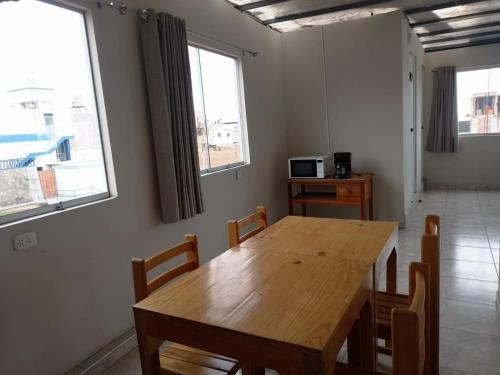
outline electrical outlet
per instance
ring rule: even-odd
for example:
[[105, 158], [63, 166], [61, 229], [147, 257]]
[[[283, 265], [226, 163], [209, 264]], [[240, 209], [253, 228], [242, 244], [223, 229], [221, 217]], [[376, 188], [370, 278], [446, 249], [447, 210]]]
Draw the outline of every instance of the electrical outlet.
[[14, 249], [17, 250], [22, 250], [27, 249], [33, 247], [37, 245], [37, 237], [36, 232], [31, 232], [29, 233], [25, 233], [17, 236], [13, 238], [14, 245]]

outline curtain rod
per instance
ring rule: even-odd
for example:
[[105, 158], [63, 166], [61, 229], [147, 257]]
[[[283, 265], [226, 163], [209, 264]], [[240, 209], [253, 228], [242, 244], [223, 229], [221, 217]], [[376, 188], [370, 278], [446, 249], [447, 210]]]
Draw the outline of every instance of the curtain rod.
[[[258, 51], [246, 49], [236, 45], [223, 41], [207, 35], [192, 31], [188, 29], [187, 32], [190, 34], [206, 39], [225, 45], [239, 50], [243, 52], [243, 55], [248, 54], [254, 57], [258, 56]], [[151, 15], [148, 9], [143, 9], [139, 11], [138, 12], [139, 16], [145, 21], [148, 21]]]
[[233, 48], [241, 50], [244, 54], [247, 53], [255, 57], [258, 55], [258, 51], [251, 50], [245, 49], [243, 48], [227, 42], [222, 41], [206, 35], [202, 34], [189, 30], [187, 30], [188, 33], [199, 37], [214, 41], [221, 44], [226, 45]]
[[128, 10], [128, 6], [124, 3], [122, 3], [118, 4], [113, 1], [108, 1], [104, 2], [100, 0], [98, 0], [96, 1], [98, 8], [102, 8], [103, 5], [105, 5], [116, 10], [117, 11], [122, 15], [124, 15], [126, 14]]

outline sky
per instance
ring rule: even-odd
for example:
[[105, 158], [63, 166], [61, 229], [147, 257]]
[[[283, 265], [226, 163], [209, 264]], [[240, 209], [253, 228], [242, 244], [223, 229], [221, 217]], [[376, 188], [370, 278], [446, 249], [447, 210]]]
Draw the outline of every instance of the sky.
[[[27, 86], [38, 86], [54, 88], [59, 104], [66, 107], [73, 96], [80, 93], [87, 97], [86, 101], [92, 103], [91, 96], [90, 72], [88, 64], [88, 55], [83, 18], [80, 13], [34, 0], [22, 0], [18, 2], [0, 2], [0, 47], [2, 51], [2, 59], [0, 59], [0, 120], [4, 119], [11, 104], [6, 91]], [[214, 121], [221, 119], [225, 122], [240, 121], [240, 115], [238, 78], [236, 61], [232, 58], [201, 49], [200, 53], [206, 113], [207, 118]], [[195, 87], [195, 94], [201, 94], [200, 75], [199, 69], [193, 69], [193, 80]], [[195, 98], [198, 110], [202, 100]], [[190, 48], [190, 58], [194, 58], [193, 48]]]
[[70, 108], [73, 96], [80, 94], [84, 96], [87, 105], [93, 105], [91, 78], [86, 37], [85, 33], [84, 20], [81, 13], [34, 0], [22, 0], [18, 2], [0, 2], [0, 47], [2, 51], [2, 57], [0, 61], [0, 134], [7, 133], [5, 128], [11, 121], [9, 115], [10, 101], [7, 91], [14, 89], [29, 86], [37, 86], [54, 88], [55, 107]]
[[205, 114], [208, 120], [215, 121], [221, 120], [224, 122], [240, 122], [240, 109], [237, 67], [237, 63], [235, 59], [202, 49], [199, 49], [200, 53], [199, 58], [201, 62], [201, 73], [198, 63], [198, 56], [194, 47], [189, 47], [189, 51], [193, 88], [193, 94], [197, 116], [203, 113], [203, 103], [206, 112]]

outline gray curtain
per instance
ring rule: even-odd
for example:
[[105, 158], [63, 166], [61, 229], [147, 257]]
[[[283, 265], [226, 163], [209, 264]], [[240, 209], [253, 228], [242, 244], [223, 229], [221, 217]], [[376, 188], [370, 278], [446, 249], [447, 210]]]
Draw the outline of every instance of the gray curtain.
[[204, 211], [200, 182], [200, 175], [193, 99], [185, 21], [165, 13], [156, 14], [151, 8], [147, 10], [139, 12], [140, 30], [153, 134], [163, 222], [169, 223], [189, 218]]
[[430, 124], [426, 150], [430, 152], [458, 152], [458, 125], [457, 102], [456, 71], [456, 67], [439, 67], [434, 71], [433, 90]]

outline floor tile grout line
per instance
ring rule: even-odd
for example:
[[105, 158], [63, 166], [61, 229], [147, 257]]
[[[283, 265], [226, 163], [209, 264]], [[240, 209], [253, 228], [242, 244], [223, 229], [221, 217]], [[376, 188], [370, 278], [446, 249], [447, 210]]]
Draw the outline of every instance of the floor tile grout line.
[[490, 303], [475, 301], [469, 300], [465, 300], [454, 298], [450, 298], [441, 296], [440, 300], [442, 301], [440, 302], [449, 301], [453, 301], [457, 302], [466, 303], [474, 305], [489, 306], [496, 306], [496, 303]]
[[465, 245], [461, 245], [456, 243], [452, 243], [442, 242], [441, 244], [446, 246], [447, 245], [455, 245], [461, 247], [465, 247], [477, 249], [484, 249], [491, 250], [491, 248], [490, 246], [486, 247], [477, 246]]
[[493, 263], [498, 277], [500, 277], [499, 270], [499, 265], [497, 265], [495, 257], [492, 251], [497, 249], [493, 249], [491, 245], [491, 242], [488, 236], [488, 240], [490, 244], [490, 253], [493, 260]]
[[464, 372], [464, 371], [449, 367], [445, 366], [440, 366], [440, 371], [441, 369], [450, 370], [454, 372], [458, 372], [459, 374], [457, 375], [481, 375], [476, 373], [470, 372]]
[[499, 281], [495, 280], [488, 280], [475, 278], [461, 277], [452, 277], [454, 276], [448, 278], [454, 278], [466, 280], [470, 280], [486, 282], [491, 282], [496, 283]]
[[444, 326], [441, 324], [440, 323], [440, 328], [444, 328], [457, 331], [459, 332], [472, 333], [479, 336], [486, 336], [490, 338], [498, 339], [500, 342], [500, 334], [498, 335], [494, 335], [482, 332], [475, 331], [471, 329], [472, 330], [468, 330], [459, 328], [454, 328], [457, 326], [452, 327], [448, 326]]
[[479, 282], [493, 283], [497, 284], [497, 281], [490, 281], [478, 279], [474, 279], [461, 277], [451, 276], [445, 276], [441, 275], [441, 281], [444, 279], [448, 279], [446, 280], [453, 279], [468, 280], [481, 281]]
[[448, 300], [470, 304], [476, 304], [484, 306], [491, 306], [489, 307], [497, 306], [498, 302], [497, 300], [494, 302], [488, 303], [490, 302], [481, 302], [473, 300], [466, 299], [450, 298], [441, 298], [444, 300]]
[[[495, 264], [495, 263], [494, 259], [493, 262], [480, 261], [474, 260], [469, 260], [453, 258], [441, 258], [441, 260], [452, 261], [456, 261], [473, 263], [490, 264]], [[490, 249], [484, 248], [484, 250], [489, 250], [491, 253], [491, 250]]]
[[[487, 280], [475, 278], [467, 277], [448, 276], [447, 276], [441, 275], [441, 278], [449, 278], [453, 279], [453, 278], [457, 279], [470, 280], [480, 281], [489, 282], [498, 283], [498, 280]], [[489, 263], [483, 263], [486, 264], [491, 264]]]
[[485, 227], [487, 235], [488, 242], [490, 247], [490, 251], [493, 261], [494, 266], [497, 274], [497, 277], [500, 277], [500, 274], [499, 269], [500, 265], [497, 264], [493, 251], [498, 249], [493, 249], [492, 242], [490, 237], [494, 237], [492, 236], [490, 236], [488, 229], [487, 224], [485, 220], [485, 216], [483, 211], [483, 207], [480, 205], [482, 213], [483, 226]]

